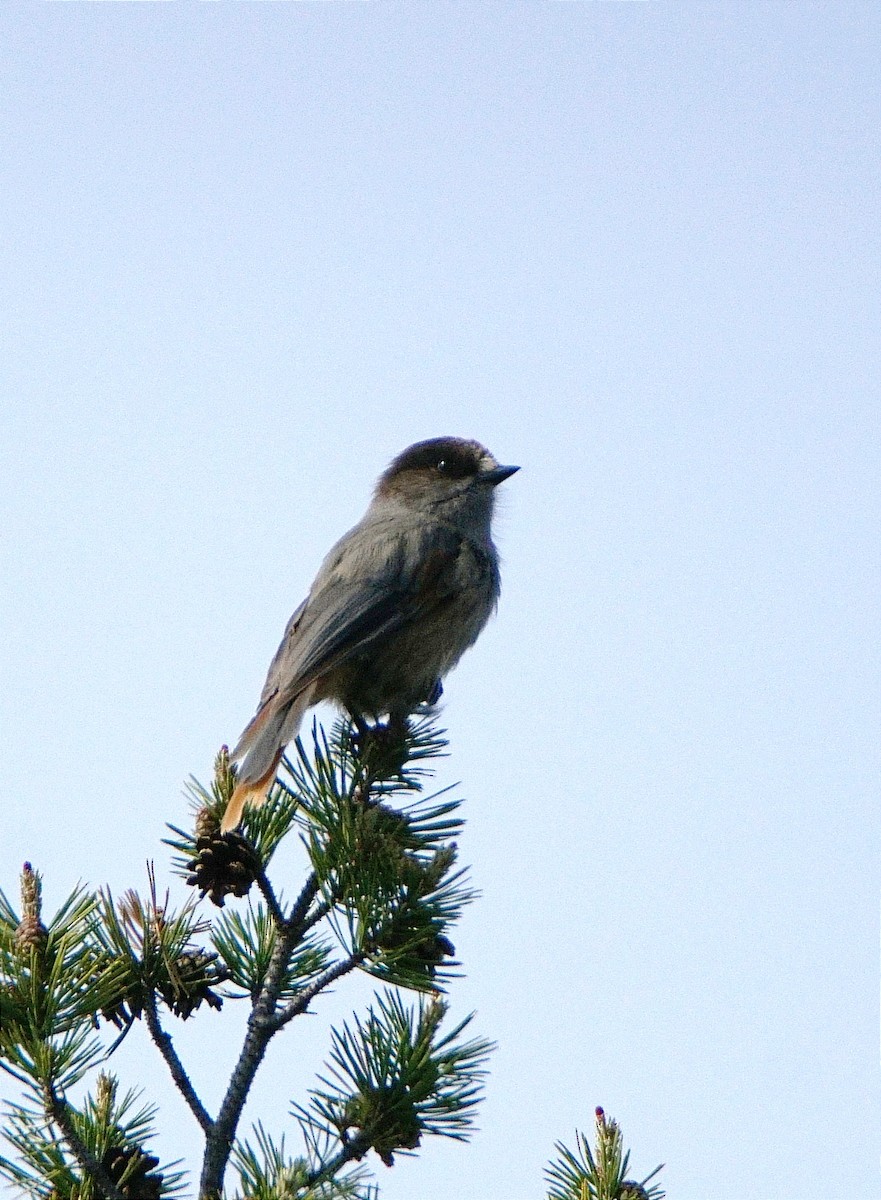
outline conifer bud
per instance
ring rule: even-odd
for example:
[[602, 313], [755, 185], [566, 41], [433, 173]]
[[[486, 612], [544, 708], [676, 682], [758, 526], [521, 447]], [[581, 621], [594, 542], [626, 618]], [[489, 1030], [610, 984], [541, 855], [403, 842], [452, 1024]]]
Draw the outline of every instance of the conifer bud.
[[32, 869], [30, 862], [25, 862], [22, 869], [21, 884], [22, 917], [15, 931], [15, 946], [21, 953], [31, 948], [37, 950], [44, 946], [48, 933], [41, 920], [42, 892], [41, 876]]
[[[102, 1157], [102, 1165], [113, 1183], [127, 1200], [160, 1200], [163, 1188], [163, 1176], [153, 1171], [159, 1164], [159, 1159], [152, 1155], [147, 1154], [138, 1147], [124, 1147], [116, 1146], [108, 1149]], [[96, 1191], [97, 1200], [104, 1200], [102, 1192]]]
[[214, 779], [212, 787], [212, 791], [218, 802], [222, 802], [225, 808], [231, 798], [236, 786], [238, 775], [238, 768], [230, 762], [228, 746], [224, 744], [216, 755], [214, 763]]
[[217, 812], [206, 806], [204, 806], [197, 812], [195, 820], [195, 833], [197, 839], [204, 838], [209, 839], [220, 832], [220, 821]]
[[114, 1077], [102, 1071], [98, 1076], [96, 1086], [96, 1106], [104, 1121], [108, 1120], [116, 1097], [117, 1085]]

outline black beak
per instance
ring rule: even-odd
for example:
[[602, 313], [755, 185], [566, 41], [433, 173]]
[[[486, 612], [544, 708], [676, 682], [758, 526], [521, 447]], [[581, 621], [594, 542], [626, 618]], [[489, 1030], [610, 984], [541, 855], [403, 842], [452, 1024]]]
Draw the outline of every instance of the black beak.
[[487, 484], [494, 487], [511, 476], [520, 469], [519, 466], [501, 465], [494, 468], [481, 472], [479, 478], [479, 482], [483, 484]]

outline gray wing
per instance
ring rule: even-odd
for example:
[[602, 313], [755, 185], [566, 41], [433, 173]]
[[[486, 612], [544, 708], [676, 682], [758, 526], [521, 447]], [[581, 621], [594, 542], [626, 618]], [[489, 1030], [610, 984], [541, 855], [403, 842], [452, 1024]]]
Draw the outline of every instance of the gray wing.
[[262, 690], [258, 707], [258, 711], [278, 692], [278, 678], [281, 663], [289, 646], [291, 639], [295, 637], [300, 621], [308, 603], [308, 597], [295, 610], [288, 622], [281, 642], [278, 647], [268, 670], [267, 677]]
[[272, 662], [261, 697], [261, 708], [275, 697], [292, 698], [320, 676], [386, 636], [449, 601], [459, 589], [457, 564], [463, 541], [454, 529], [433, 527], [429, 548], [419, 527], [391, 532], [378, 522], [370, 526], [362, 524], [345, 536], [329, 554], [307, 599], [291, 617], [283, 639]]

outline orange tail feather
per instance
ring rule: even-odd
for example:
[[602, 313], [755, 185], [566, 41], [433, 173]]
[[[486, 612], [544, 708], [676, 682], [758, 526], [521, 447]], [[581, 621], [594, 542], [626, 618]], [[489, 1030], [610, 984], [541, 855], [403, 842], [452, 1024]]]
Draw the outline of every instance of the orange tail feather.
[[279, 750], [268, 771], [258, 780], [238, 783], [229, 801], [221, 822], [221, 832], [226, 833], [236, 828], [240, 824], [245, 806], [258, 806], [265, 802], [269, 790], [275, 778], [277, 766], [283, 753]]

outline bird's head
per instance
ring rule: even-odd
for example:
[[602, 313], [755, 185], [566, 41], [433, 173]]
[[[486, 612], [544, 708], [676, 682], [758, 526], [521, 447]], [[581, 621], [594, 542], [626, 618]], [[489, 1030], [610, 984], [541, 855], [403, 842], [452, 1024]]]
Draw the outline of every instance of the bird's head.
[[379, 479], [376, 490], [376, 502], [430, 514], [458, 523], [464, 522], [485, 525], [487, 533], [492, 514], [495, 487], [520, 468], [500, 465], [492, 454], [478, 442], [454, 437], [439, 437], [414, 444], [397, 456]]

